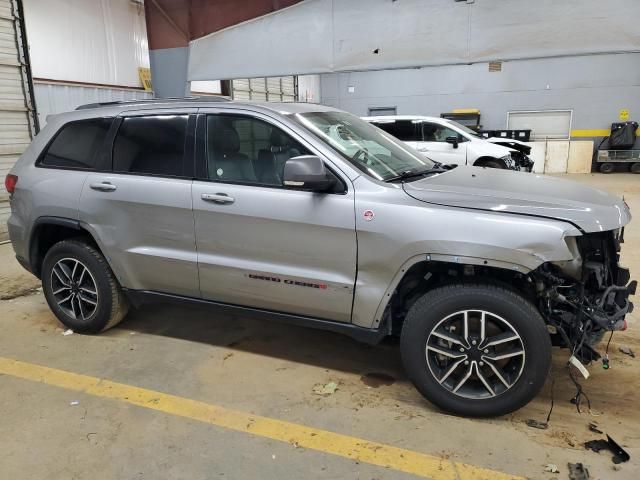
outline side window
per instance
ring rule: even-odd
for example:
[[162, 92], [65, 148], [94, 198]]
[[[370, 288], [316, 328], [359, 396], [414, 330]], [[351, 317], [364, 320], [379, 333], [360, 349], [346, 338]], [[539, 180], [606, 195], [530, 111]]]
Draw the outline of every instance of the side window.
[[97, 154], [98, 150], [102, 145], [113, 120], [112, 118], [97, 118], [72, 122], [63, 126], [40, 159], [39, 165], [46, 166], [85, 169], [96, 169]]
[[182, 176], [188, 116], [184, 115], [159, 115], [155, 116], [129, 117], [123, 120], [116, 136], [113, 148], [113, 171], [122, 172], [167, 176]]
[[221, 114], [223, 115], [208, 115], [207, 120], [207, 160], [208, 178], [212, 180], [257, 184], [269, 186], [282, 186], [282, 179], [285, 162], [290, 158], [301, 155], [309, 155], [309, 151], [280, 129], [264, 121], [246, 116]]
[[378, 121], [370, 122], [374, 125], [402, 141], [421, 141], [418, 128], [419, 124], [410, 120], [396, 120], [386, 121]]
[[446, 137], [461, 137], [457, 132], [447, 127], [438, 124], [430, 123], [423, 123], [423, 134], [425, 142], [446, 142]]

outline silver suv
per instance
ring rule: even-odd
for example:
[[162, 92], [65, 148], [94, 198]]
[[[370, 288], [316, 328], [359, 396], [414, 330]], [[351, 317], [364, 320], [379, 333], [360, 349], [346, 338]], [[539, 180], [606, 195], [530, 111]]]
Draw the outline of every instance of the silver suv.
[[402, 357], [408, 376], [427, 400], [448, 411], [471, 416], [493, 416], [512, 411], [526, 404], [542, 387], [550, 369], [551, 345], [567, 346], [577, 359], [587, 362], [599, 356], [593, 348], [606, 331], [623, 330], [636, 284], [618, 261], [624, 226], [632, 218], [625, 202], [611, 195], [564, 180], [511, 171], [437, 164], [381, 130], [348, 113], [314, 104], [255, 104], [190, 99], [90, 105], [51, 118], [5, 180], [11, 197], [10, 235], [18, 260], [42, 281], [45, 297], [60, 322], [78, 332], [98, 333], [121, 321], [130, 307], [148, 302], [187, 301], [343, 333], [372, 344], [388, 336], [399, 336]]

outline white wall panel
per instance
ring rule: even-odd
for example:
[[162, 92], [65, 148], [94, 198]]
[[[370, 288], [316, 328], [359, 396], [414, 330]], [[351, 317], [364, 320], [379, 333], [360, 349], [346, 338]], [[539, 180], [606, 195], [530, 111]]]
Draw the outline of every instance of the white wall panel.
[[320, 75], [300, 75], [298, 78], [298, 100], [300, 101], [314, 103], [320, 103], [321, 99], [320, 90]]
[[217, 94], [221, 94], [221, 83], [218, 79], [213, 81], [191, 81], [191, 92], [195, 94], [200, 93]]
[[39, 78], [127, 86], [141, 87], [137, 67], [149, 67], [149, 60], [144, 8], [128, 0], [23, 0], [33, 76]]
[[331, 20], [332, 0], [307, 0], [299, 4], [239, 25], [221, 31], [191, 42], [189, 61], [189, 80], [210, 80], [276, 76], [299, 73], [317, 73], [327, 71], [327, 66], [332, 64], [332, 39]]
[[473, 63], [491, 60], [510, 60], [610, 52], [640, 52], [640, 31], [637, 27], [637, 20], [640, 16], [640, 0], [610, 0], [604, 4], [598, 0], [480, 0], [470, 3], [446, 0], [307, 0], [293, 6], [209, 35], [191, 42], [189, 79], [195, 80], [370, 70]]

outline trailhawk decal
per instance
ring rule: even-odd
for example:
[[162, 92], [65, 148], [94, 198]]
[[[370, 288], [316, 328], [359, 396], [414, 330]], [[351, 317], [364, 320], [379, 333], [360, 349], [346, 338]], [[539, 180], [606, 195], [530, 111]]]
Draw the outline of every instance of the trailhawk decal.
[[320, 289], [325, 290], [330, 287], [326, 284], [312, 283], [312, 282], [282, 278], [274, 276], [255, 274], [246, 274], [247, 277], [254, 280], [259, 280], [277, 283], [281, 283], [287, 285], [293, 286], [297, 286]]

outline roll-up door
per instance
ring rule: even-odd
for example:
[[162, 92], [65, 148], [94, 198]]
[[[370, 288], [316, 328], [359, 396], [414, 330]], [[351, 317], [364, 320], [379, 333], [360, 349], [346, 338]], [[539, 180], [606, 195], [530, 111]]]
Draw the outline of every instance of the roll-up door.
[[[30, 89], [29, 71], [25, 55], [26, 49], [19, 9], [16, 0], [0, 0], [0, 176], [3, 182], [6, 175], [17, 159], [27, 147], [31, 140], [35, 130], [34, 111]], [[0, 242], [8, 239], [6, 223], [10, 212], [8, 194], [4, 188], [0, 188]]]
[[232, 80], [232, 96], [234, 100], [243, 101], [259, 101], [282, 102], [289, 102], [296, 101], [297, 93], [297, 77], [293, 76], [286, 76], [284, 77], [254, 78], [250, 79], [236, 79]]

